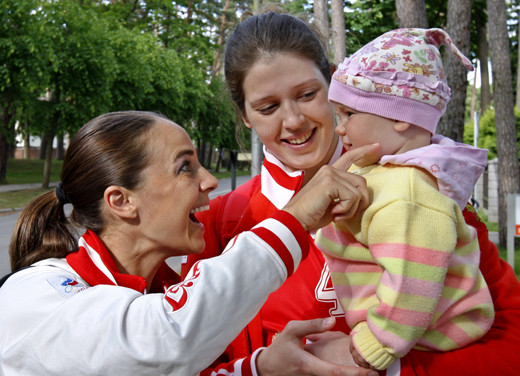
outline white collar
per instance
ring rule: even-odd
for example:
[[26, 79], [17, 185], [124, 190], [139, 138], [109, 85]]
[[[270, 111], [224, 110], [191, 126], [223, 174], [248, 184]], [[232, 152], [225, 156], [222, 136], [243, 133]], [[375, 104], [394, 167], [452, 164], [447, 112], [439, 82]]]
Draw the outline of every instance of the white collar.
[[[272, 154], [268, 151], [264, 144], [263, 151], [265, 156], [261, 171], [261, 193], [278, 209], [282, 209], [299, 190], [303, 181], [304, 175], [304, 170], [290, 171]], [[334, 163], [343, 154], [343, 148], [342, 143], [338, 140], [336, 148], [328, 164]]]

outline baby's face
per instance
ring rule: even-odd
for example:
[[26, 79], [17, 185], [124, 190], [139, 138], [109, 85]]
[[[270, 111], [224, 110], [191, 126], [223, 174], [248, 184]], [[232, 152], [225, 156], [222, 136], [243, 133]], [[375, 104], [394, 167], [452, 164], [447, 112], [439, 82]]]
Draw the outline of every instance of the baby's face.
[[377, 163], [382, 156], [396, 153], [402, 145], [403, 140], [400, 133], [395, 129], [396, 121], [379, 116], [367, 113], [359, 112], [351, 108], [339, 103], [333, 102], [334, 107], [338, 122], [335, 130], [347, 151], [369, 144], [380, 143], [381, 154], [374, 156], [372, 163]]

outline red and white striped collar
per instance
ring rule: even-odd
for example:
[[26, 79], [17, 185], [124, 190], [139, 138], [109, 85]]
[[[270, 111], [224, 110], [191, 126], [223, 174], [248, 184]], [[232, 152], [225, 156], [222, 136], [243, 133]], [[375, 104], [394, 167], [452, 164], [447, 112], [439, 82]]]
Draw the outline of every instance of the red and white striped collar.
[[146, 280], [141, 276], [120, 273], [110, 253], [100, 238], [94, 232], [87, 230], [85, 234], [79, 239], [79, 250], [69, 254], [66, 258], [69, 265], [79, 274], [81, 278], [91, 286], [95, 286], [101, 284], [127, 287], [142, 293], [146, 293], [147, 285]]
[[[299, 170], [291, 172], [272, 154], [264, 146], [263, 149], [265, 158], [264, 159], [261, 172], [261, 193], [278, 209], [282, 209], [299, 190], [302, 184], [304, 176], [304, 170]], [[336, 148], [332, 157], [328, 164], [332, 164], [343, 154], [344, 150], [341, 142], [338, 141]]]

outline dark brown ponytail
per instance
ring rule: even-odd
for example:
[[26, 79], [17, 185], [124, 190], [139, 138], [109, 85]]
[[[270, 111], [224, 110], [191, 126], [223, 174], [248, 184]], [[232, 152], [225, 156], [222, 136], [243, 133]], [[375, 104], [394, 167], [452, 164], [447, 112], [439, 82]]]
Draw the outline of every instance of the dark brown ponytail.
[[[55, 257], [61, 258], [76, 248], [76, 228], [89, 229], [99, 234], [105, 227], [102, 205], [104, 192], [108, 186], [117, 185], [130, 189], [136, 189], [141, 182], [141, 172], [149, 164], [148, 147], [148, 133], [158, 119], [163, 117], [157, 113], [136, 111], [123, 111], [110, 113], [99, 116], [83, 126], [72, 139], [65, 156], [58, 193], [55, 191], [46, 193], [30, 202], [22, 212], [14, 229], [9, 249], [12, 272], [43, 259]], [[69, 222], [64, 211], [64, 204], [69, 202], [73, 206]]]
[[24, 209], [20, 215], [15, 226], [9, 247], [9, 251], [12, 271], [16, 271], [25, 266], [31, 265], [35, 262], [43, 259], [56, 257], [57, 258], [65, 257], [67, 253], [74, 249], [76, 242], [76, 234], [68, 223], [64, 210], [63, 204], [58, 200], [54, 191], [50, 191], [32, 200]]

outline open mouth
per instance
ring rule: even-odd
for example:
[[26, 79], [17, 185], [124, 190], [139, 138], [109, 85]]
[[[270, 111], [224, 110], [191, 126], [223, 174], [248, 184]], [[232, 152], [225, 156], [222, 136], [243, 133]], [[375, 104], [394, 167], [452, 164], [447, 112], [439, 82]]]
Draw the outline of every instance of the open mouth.
[[189, 216], [189, 217], [191, 221], [196, 223], [200, 223], [196, 217], [195, 215], [196, 213], [204, 211], [209, 210], [209, 205], [205, 205], [198, 207], [191, 210]]
[[316, 130], [316, 128], [315, 128], [309, 132], [298, 138], [292, 139], [285, 139], [284, 141], [292, 145], [299, 145], [303, 144], [309, 140], [314, 134]]

